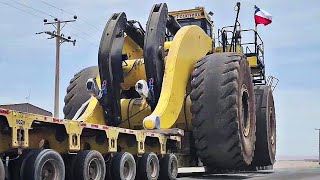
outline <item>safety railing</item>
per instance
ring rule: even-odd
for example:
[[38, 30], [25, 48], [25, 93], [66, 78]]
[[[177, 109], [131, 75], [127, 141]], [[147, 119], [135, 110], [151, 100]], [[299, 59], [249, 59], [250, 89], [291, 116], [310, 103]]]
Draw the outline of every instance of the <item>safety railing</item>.
[[262, 39], [255, 29], [248, 29], [242, 30], [240, 24], [241, 23], [236, 23], [236, 28], [233, 26], [227, 26], [222, 28], [218, 30], [218, 46], [223, 47], [223, 52], [235, 52], [238, 50], [237, 47], [241, 47], [244, 54], [248, 57], [257, 57], [257, 66], [251, 67], [254, 68], [253, 75], [255, 85], [256, 84], [266, 84], [264, 58], [264, 44]]
[[273, 76], [269, 76], [267, 80], [267, 85], [271, 87], [272, 91], [274, 91], [279, 82], [279, 79]]
[[[246, 48], [246, 52], [243, 53], [247, 54], [252, 53], [256, 54], [257, 57], [261, 64], [262, 65], [264, 66], [264, 44], [260, 36], [257, 32], [256, 30], [252, 29], [247, 29], [245, 30], [241, 30], [241, 33], [246, 33], [246, 32], [250, 33], [250, 32], [254, 34], [254, 42], [250, 41], [243, 43], [242, 41], [241, 46], [242, 46]], [[253, 53], [251, 49], [253, 45], [254, 51]]]

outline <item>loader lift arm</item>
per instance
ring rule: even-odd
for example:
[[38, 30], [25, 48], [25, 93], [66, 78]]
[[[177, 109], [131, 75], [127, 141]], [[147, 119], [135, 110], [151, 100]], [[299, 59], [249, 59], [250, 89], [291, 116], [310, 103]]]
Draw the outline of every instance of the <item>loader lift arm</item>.
[[[177, 21], [173, 17], [168, 15], [168, 9], [166, 3], [164, 3], [154, 5], [151, 11], [147, 25], [144, 49], [144, 56], [147, 79], [149, 82], [149, 86], [153, 98], [149, 103], [153, 112], [151, 115], [146, 117], [143, 122], [144, 127], [148, 129], [160, 128], [163, 129], [171, 128], [175, 122], [183, 105], [183, 100], [185, 96], [187, 83], [189, 79], [189, 75], [192, 71], [195, 63], [207, 54], [212, 51], [212, 40], [200, 27], [196, 26], [181, 27]], [[170, 46], [169, 53], [166, 60], [166, 66], [164, 62], [164, 45], [166, 37], [166, 28], [170, 33], [171, 35], [175, 36]]]
[[160, 97], [161, 90], [164, 73], [164, 59], [165, 55], [164, 48], [166, 27], [172, 35], [175, 35], [181, 27], [178, 23], [173, 16], [168, 16], [168, 9], [166, 3], [161, 3], [159, 4], [155, 4], [152, 9], [150, 13], [148, 21], [146, 30], [146, 34], [144, 44], [144, 56], [146, 73], [147, 79], [149, 83], [149, 88], [152, 87], [150, 91], [152, 98], [148, 102], [150, 105], [152, 110], [154, 110], [157, 104]]
[[[158, 128], [165, 129], [171, 128], [175, 123], [183, 105], [183, 101], [186, 94], [186, 87], [191, 73], [196, 62], [206, 55], [212, 52], [212, 40], [200, 27], [192, 25], [194, 26], [187, 26], [180, 29], [175, 36], [171, 44], [165, 67], [166, 71], [163, 77], [163, 82], [161, 91], [159, 95], [159, 101], [151, 115], [146, 117], [143, 122], [145, 128], [150, 129]], [[158, 127], [156, 123], [158, 118], [160, 121], [160, 126]]]

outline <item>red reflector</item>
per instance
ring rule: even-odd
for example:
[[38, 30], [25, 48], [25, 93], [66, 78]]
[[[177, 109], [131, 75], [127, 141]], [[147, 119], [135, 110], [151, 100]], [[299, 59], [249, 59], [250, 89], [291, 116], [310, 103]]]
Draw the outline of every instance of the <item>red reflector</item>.
[[53, 122], [60, 122], [60, 120], [55, 118], [53, 118]]
[[9, 114], [10, 112], [10, 110], [0, 109], [0, 114]]
[[108, 128], [108, 126], [103, 126], [103, 129], [107, 130]]
[[81, 123], [80, 126], [85, 127], [86, 127], [86, 123]]
[[94, 128], [98, 128], [100, 126], [92, 124], [91, 127]]

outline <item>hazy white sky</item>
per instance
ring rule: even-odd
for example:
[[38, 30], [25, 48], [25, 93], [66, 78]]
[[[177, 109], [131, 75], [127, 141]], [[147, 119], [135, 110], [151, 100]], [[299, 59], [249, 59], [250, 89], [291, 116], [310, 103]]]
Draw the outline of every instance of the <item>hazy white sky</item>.
[[[314, 129], [316, 127], [320, 128], [320, 107], [319, 103], [320, 97], [320, 81], [319, 77], [320, 63], [319, 43], [320, 39], [318, 31], [320, 27], [320, 1], [316, 0], [255, 0], [243, 0], [240, 16], [240, 21], [243, 28], [254, 28], [253, 16], [255, 4], [271, 13], [273, 17], [273, 23], [267, 27], [259, 26], [259, 32], [264, 41], [267, 70], [267, 74], [277, 76], [281, 81], [275, 92], [276, 109], [277, 109], [278, 156], [317, 156], [317, 135]], [[42, 19], [0, 3], [0, 13], [1, 17], [0, 30], [0, 76], [2, 80], [0, 87], [0, 104], [25, 102], [30, 88], [31, 92], [30, 102], [53, 112], [54, 75], [55, 61], [55, 40], [47, 40], [47, 35], [35, 35], [35, 33], [45, 30], [53, 31], [53, 27], [43, 25]], [[61, 52], [61, 78], [60, 97], [61, 117], [65, 91], [69, 81], [75, 73], [84, 68], [90, 66], [97, 65], [97, 55], [100, 38], [105, 24], [112, 13], [123, 11], [127, 13], [128, 19], [135, 19], [141, 21], [144, 26], [146, 22], [152, 5], [162, 1], [150, 0], [92, 0], [88, 1], [64, 0], [57, 0], [51, 1], [46, 1], [66, 11], [75, 13], [80, 19], [75, 23], [64, 28], [64, 35], [70, 35], [77, 39], [77, 44], [74, 48], [71, 44], [63, 44]], [[216, 29], [226, 25], [233, 25], [235, 14], [233, 8], [237, 1], [231, 0], [188, 0], [182, 1], [162, 0], [168, 3], [169, 10], [186, 9], [202, 5], [213, 12]], [[71, 19], [71, 15], [47, 5], [38, 0], [15, 0], [17, 1], [63, 19]], [[20, 5], [11, 0], [0, 0], [14, 6], [34, 13], [52, 20], [51, 17]], [[86, 22], [95, 25], [93, 27]], [[81, 18], [87, 20], [82, 22]]]

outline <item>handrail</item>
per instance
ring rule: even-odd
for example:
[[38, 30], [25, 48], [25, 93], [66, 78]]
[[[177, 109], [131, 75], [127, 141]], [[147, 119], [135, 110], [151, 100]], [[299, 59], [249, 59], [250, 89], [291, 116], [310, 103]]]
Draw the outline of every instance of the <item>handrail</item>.
[[[261, 84], [266, 84], [265, 74], [264, 55], [264, 43], [262, 39], [255, 29], [246, 29], [242, 30], [239, 23], [237, 23], [237, 27], [232, 26], [228, 26], [224, 27], [223, 28], [218, 30], [218, 40], [219, 46], [225, 47], [223, 49], [224, 52], [226, 50], [225, 46], [227, 46], [232, 45], [229, 47], [235, 46], [239, 46], [239, 45], [244, 49], [245, 47], [245, 52], [243, 52], [247, 54], [250, 53], [254, 53], [254, 54], [258, 61], [257, 67], [260, 71], [255, 74], [253, 74], [254, 79], [254, 83]], [[253, 32], [254, 38], [252, 41], [249, 40], [242, 35], [242, 33], [246, 33], [247, 32]], [[235, 33], [239, 33], [240, 32], [239, 36], [235, 37]], [[233, 47], [233, 49], [230, 48], [230, 51], [236, 51]], [[230, 27], [231, 28], [236, 29], [235, 31], [231, 31]], [[243, 39], [247, 40], [243, 43], [242, 41]], [[251, 36], [253, 35], [248, 34]], [[230, 44], [233, 43], [233, 45]]]
[[[256, 37], [254, 41], [248, 42], [242, 42], [242, 38], [239, 39], [238, 43], [242, 46], [246, 46], [246, 53], [250, 52], [251, 53], [253, 52], [250, 47], [254, 45], [255, 46], [255, 50], [254, 51], [257, 55], [257, 56], [261, 61], [264, 65], [264, 44], [262, 39], [255, 29], [245, 29], [243, 30], [239, 29], [236, 31], [245, 32], [253, 32], [255, 36]], [[233, 35], [234, 32], [230, 30], [230, 28], [234, 28], [234, 26], [227, 26], [220, 29], [218, 31], [218, 41], [219, 45], [223, 46], [221, 39], [222, 35], [222, 31], [223, 32], [227, 33], [227, 37], [230, 37], [231, 33]], [[229, 43], [230, 45], [230, 41], [232, 41], [232, 38], [227, 38], [226, 40], [225, 38], [227, 46]], [[237, 23], [237, 27], [240, 27], [240, 23]]]
[[263, 43], [262, 39], [259, 34], [255, 29], [243, 29], [245, 30], [240, 30], [244, 32], [251, 31], [253, 31], [257, 36], [262, 43]]
[[249, 50], [251, 54], [252, 52], [248, 46], [246, 48], [246, 54], [247, 54]]
[[269, 76], [267, 80], [267, 85], [271, 87], [272, 91], [274, 91], [277, 86], [279, 82], [279, 79], [273, 76]]

